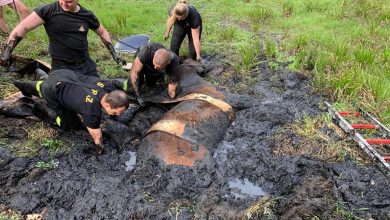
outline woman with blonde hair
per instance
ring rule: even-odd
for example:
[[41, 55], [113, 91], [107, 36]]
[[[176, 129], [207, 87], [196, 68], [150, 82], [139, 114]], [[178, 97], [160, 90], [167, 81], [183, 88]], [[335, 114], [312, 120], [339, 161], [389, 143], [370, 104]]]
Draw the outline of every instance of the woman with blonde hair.
[[20, 16], [21, 20], [22, 20], [29, 15], [29, 11], [27, 7], [25, 6], [21, 0], [0, 0], [0, 30], [5, 33], [8, 33], [8, 29], [3, 17], [3, 6], [7, 5], [16, 11]]
[[201, 47], [200, 49], [202, 26], [202, 20], [201, 16], [198, 11], [185, 0], [179, 0], [172, 10], [169, 11], [169, 16], [167, 20], [166, 27], [166, 31], [164, 37], [166, 41], [169, 37], [172, 26], [174, 26], [171, 42], [170, 49], [179, 56], [179, 50], [182, 43], [186, 35], [188, 36], [189, 50], [189, 57], [197, 61], [201, 61]]

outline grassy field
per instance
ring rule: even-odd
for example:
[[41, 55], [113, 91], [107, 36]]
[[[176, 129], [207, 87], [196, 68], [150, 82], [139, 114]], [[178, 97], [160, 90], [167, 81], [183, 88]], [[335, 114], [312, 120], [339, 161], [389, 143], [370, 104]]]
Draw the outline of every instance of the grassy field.
[[[202, 13], [204, 26], [202, 47], [204, 55], [222, 54], [228, 64], [232, 66], [236, 74], [245, 74], [259, 62], [258, 55], [265, 55], [270, 61], [290, 62], [290, 68], [297, 71], [302, 71], [313, 76], [315, 89], [328, 95], [340, 105], [349, 107], [357, 105], [381, 117], [386, 124], [390, 124], [390, 111], [389, 107], [390, 83], [390, 7], [387, 0], [232, 0], [193, 0], [189, 1]], [[148, 34], [152, 40], [168, 45], [163, 39], [167, 10], [176, 1], [99, 0], [80, 0], [81, 5], [93, 11], [111, 34], [120, 38], [132, 34]], [[47, 53], [47, 39], [42, 26], [27, 36], [17, 49], [15, 53], [31, 57], [49, 60]], [[91, 33], [89, 38], [92, 57], [98, 60], [98, 65], [102, 74], [107, 77], [126, 76], [125, 72], [115, 65], [109, 54], [95, 34]], [[16, 15], [9, 10], [5, 10], [6, 21], [12, 26], [16, 24]], [[52, 1], [25, 0], [24, 2], [31, 8]], [[130, 62], [132, 57], [126, 57]]]

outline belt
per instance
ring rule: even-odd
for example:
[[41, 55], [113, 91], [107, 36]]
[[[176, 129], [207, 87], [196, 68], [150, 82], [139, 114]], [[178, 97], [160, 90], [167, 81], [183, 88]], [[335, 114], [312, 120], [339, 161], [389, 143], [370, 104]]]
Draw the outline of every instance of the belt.
[[82, 60], [70, 61], [61, 60], [52, 58], [52, 64], [54, 63], [58, 64], [73, 65], [78, 66], [84, 64], [87, 59]]

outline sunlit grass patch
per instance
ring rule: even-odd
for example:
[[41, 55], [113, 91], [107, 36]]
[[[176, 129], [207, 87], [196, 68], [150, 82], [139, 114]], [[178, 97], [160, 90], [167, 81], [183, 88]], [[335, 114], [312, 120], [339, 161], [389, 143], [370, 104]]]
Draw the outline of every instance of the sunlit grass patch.
[[258, 201], [253, 204], [248, 208], [244, 211], [246, 219], [273, 219], [275, 218], [275, 214], [273, 209], [276, 203], [276, 199], [275, 199], [265, 196]]
[[283, 12], [284, 16], [289, 17], [287, 16], [291, 16], [294, 12], [296, 5], [295, 7], [294, 1], [290, 0], [285, 0], [287, 1], [284, 1], [282, 6], [283, 8]]
[[306, 116], [300, 121], [289, 125], [284, 129], [287, 131], [289, 130], [294, 132], [298, 136], [292, 137], [290, 133], [286, 133], [282, 130], [275, 136], [281, 144], [273, 151], [277, 155], [310, 155], [326, 161], [341, 161], [352, 160], [363, 163], [367, 162], [366, 158], [359, 148], [356, 143], [351, 140], [347, 139], [347, 135], [336, 125], [332, 123], [330, 115], [324, 114], [314, 118]]
[[21, 213], [13, 210], [12, 209], [8, 209], [3, 205], [0, 204], [0, 220], [20, 220], [24, 219]]
[[13, 93], [18, 92], [18, 90], [13, 84], [10, 77], [6, 77], [2, 76], [0, 78], [0, 99], [3, 99], [13, 94]]
[[20, 156], [31, 156], [36, 155], [43, 147], [48, 151], [50, 155], [54, 155], [65, 150], [66, 150], [66, 145], [63, 141], [58, 139], [58, 134], [56, 130], [52, 128], [48, 125], [42, 122], [40, 123], [34, 124], [25, 128], [27, 135], [26, 139], [22, 141], [14, 143], [11, 150], [16, 154]]
[[237, 29], [238, 28], [231, 27], [227, 27], [223, 29], [221, 33], [220, 31], [220, 39], [226, 41], [230, 41], [234, 39], [236, 35]]

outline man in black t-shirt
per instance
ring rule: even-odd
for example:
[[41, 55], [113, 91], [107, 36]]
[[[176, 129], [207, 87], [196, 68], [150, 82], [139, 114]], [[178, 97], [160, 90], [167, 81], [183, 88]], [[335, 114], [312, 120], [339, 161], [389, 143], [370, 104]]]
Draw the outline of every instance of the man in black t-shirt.
[[[82, 123], [87, 129], [92, 137], [98, 151], [103, 149], [102, 136], [100, 125], [102, 114], [102, 108], [110, 115], [118, 115], [124, 112], [129, 107], [129, 100], [127, 94], [120, 90], [115, 90], [115, 87], [109, 82], [93, 76], [87, 76], [78, 74], [71, 70], [61, 69], [52, 72], [45, 81], [15, 81], [14, 85], [25, 95], [29, 96], [33, 95], [44, 98], [48, 103], [49, 106], [34, 105], [35, 112], [40, 113], [40, 116], [48, 117], [56, 122], [60, 127], [71, 128]], [[80, 122], [79, 114], [83, 121]]]
[[13, 50], [27, 32], [43, 24], [48, 35], [49, 39], [49, 53], [52, 59], [52, 70], [63, 69], [70, 69], [81, 74], [99, 76], [97, 72], [96, 65], [89, 56], [87, 36], [90, 29], [97, 33], [103, 42], [109, 50], [115, 61], [119, 64], [125, 65], [126, 62], [118, 56], [113, 47], [109, 33], [107, 31], [92, 12], [78, 4], [79, 0], [59, 0], [55, 2], [38, 7], [12, 31], [8, 39], [7, 44], [0, 58], [10, 65], [12, 61], [11, 55]]
[[[140, 104], [143, 105], [143, 100], [142, 100], [139, 87], [145, 82], [150, 87], [154, 87], [158, 81], [162, 81], [165, 75], [169, 75], [168, 86], [168, 94], [170, 98], [175, 98], [177, 89], [178, 89], [180, 79], [179, 72], [179, 58], [173, 52], [166, 48], [162, 45], [158, 43], [150, 43], [140, 48], [140, 49], [137, 53], [130, 72], [130, 80], [128, 80], [124, 81], [122, 87], [124, 91], [129, 92], [132, 88]], [[131, 87], [130, 89], [129, 81], [131, 82]]]

